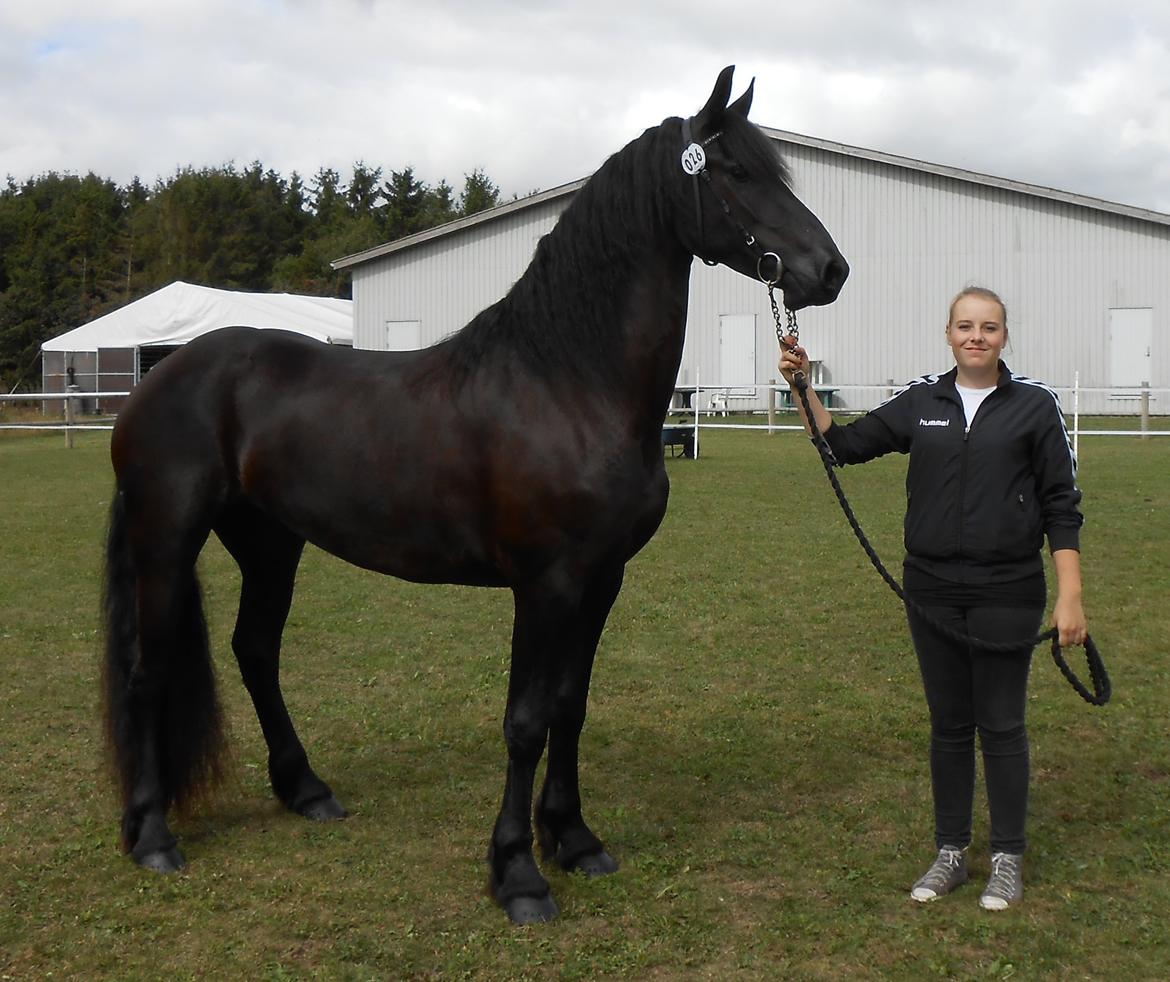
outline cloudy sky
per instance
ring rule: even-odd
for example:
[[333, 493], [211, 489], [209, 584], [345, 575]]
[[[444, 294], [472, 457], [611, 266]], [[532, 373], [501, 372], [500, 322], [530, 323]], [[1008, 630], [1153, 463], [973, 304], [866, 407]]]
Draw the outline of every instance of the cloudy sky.
[[978, 3], [943, 0], [672, 0], [122, 0], [6, 0], [0, 8], [0, 173], [21, 180], [52, 170], [151, 183], [181, 168], [259, 161], [287, 176], [333, 166], [345, 177], [356, 160], [388, 170], [410, 165], [429, 184], [445, 177], [458, 189], [465, 173], [481, 166], [509, 197], [585, 177], [610, 153], [664, 117], [697, 111], [723, 65], [737, 64], [737, 91], [756, 76], [755, 121], [769, 126], [1170, 213], [1170, 4], [1163, 0], [988, 0]]

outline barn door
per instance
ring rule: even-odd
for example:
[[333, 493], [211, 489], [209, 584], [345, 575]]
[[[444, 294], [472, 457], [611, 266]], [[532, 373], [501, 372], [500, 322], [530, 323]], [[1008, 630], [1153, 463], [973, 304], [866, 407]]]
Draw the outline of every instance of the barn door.
[[733, 386], [729, 395], [755, 395], [755, 385], [744, 385], [756, 381], [755, 357], [756, 353], [756, 315], [720, 315], [720, 365], [719, 386]]
[[1116, 387], [1138, 386], [1151, 381], [1151, 352], [1153, 336], [1153, 308], [1113, 308], [1109, 312], [1110, 385]]
[[386, 350], [395, 351], [417, 350], [421, 348], [421, 322], [416, 320], [408, 321], [386, 321]]

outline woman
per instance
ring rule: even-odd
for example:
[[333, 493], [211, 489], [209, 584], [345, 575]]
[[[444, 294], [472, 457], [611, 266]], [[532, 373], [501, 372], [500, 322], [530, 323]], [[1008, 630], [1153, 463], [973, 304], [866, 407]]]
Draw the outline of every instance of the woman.
[[[956, 364], [947, 374], [919, 377], [876, 409], [847, 425], [836, 425], [810, 388], [807, 395], [817, 424], [838, 465], [861, 463], [893, 451], [909, 454], [905, 527], [904, 589], [907, 597], [937, 621], [965, 634], [994, 642], [1030, 638], [1038, 633], [1047, 599], [1041, 551], [1046, 534], [1058, 582], [1053, 618], [1062, 645], [1083, 643], [1087, 632], [1079, 561], [1080, 493], [1075, 483], [1076, 464], [1056, 395], [1042, 383], [1012, 374], [999, 358], [1008, 339], [1005, 305], [993, 291], [971, 286], [953, 300], [945, 333]], [[989, 653], [949, 639], [910, 607], [907, 615], [931, 717], [930, 757], [938, 857], [910, 891], [914, 901], [934, 901], [967, 881], [966, 851], [970, 843], [975, 771], [975, 733], [980, 736], [990, 817], [991, 874], [980, 901], [985, 910], [1001, 910], [1021, 900], [1029, 766], [1025, 711], [1031, 648], [1005, 654]], [[779, 370], [792, 386], [795, 371], [809, 372], [808, 354], [799, 346], [783, 352]], [[805, 415], [797, 392], [792, 399]]]

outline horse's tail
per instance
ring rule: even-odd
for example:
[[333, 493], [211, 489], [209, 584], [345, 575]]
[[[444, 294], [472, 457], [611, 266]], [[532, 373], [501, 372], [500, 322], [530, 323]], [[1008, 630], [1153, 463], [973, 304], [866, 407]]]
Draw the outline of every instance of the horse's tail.
[[[140, 664], [138, 582], [129, 540], [125, 497], [119, 490], [112, 501], [107, 541], [103, 598], [105, 650], [102, 668], [102, 692], [107, 749], [128, 820], [136, 803], [132, 799], [147, 755], [155, 760], [164, 807], [191, 803], [201, 792], [212, 787], [222, 775], [223, 725], [198, 582], [192, 569], [186, 573], [173, 629], [173, 645], [147, 666]], [[123, 823], [123, 847], [132, 848], [133, 830]]]

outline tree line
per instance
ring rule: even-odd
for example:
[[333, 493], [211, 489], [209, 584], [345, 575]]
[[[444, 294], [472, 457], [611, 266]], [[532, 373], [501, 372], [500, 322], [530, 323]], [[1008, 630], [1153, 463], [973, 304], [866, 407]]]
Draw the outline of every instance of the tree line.
[[124, 187], [92, 173], [82, 176], [51, 172], [18, 184], [10, 175], [0, 195], [0, 392], [18, 387], [39, 391], [40, 343], [178, 280], [225, 289], [350, 297], [350, 275], [332, 270], [330, 261], [492, 207], [500, 201], [500, 190], [480, 168], [467, 175], [459, 193], [444, 179], [430, 186], [409, 168], [388, 171], [357, 162], [346, 182], [336, 170], [322, 167], [307, 184], [295, 171], [289, 179], [257, 162], [245, 167], [185, 168], [149, 187], [137, 180]]

